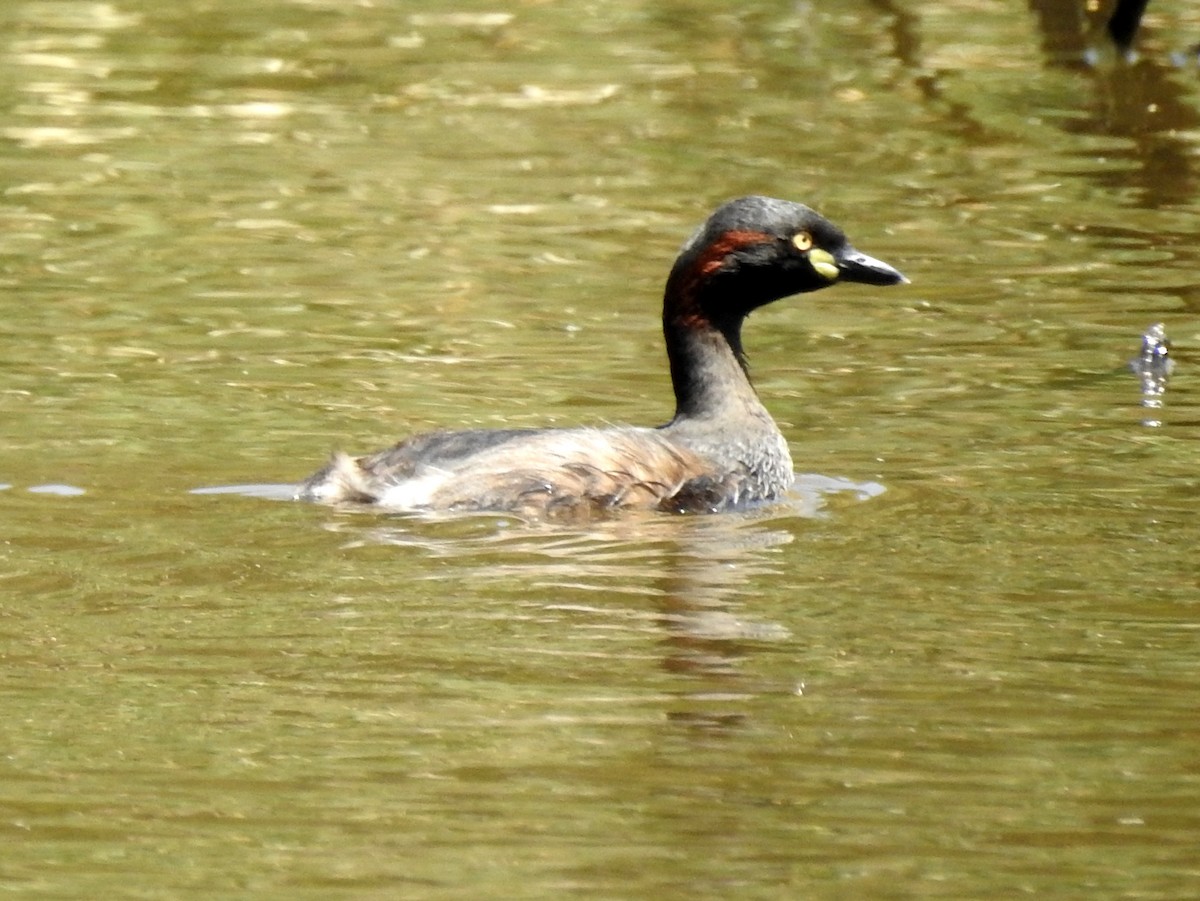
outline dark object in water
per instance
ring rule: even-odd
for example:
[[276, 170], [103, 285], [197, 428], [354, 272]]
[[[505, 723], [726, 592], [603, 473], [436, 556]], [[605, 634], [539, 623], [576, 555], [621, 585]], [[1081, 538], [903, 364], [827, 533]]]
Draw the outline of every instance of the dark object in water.
[[1119, 0], [1107, 24], [1108, 34], [1122, 52], [1127, 52], [1131, 47], [1136, 37], [1148, 0]]

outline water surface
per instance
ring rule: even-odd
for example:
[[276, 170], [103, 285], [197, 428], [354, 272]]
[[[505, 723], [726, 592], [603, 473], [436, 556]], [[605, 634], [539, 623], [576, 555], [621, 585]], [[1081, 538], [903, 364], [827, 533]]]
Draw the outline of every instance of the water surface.
[[[1011, 896], [1176, 899], [1199, 891], [1200, 771], [1197, 767], [1197, 318], [1197, 74], [1170, 56], [1200, 36], [1200, 12], [1157, 3], [1136, 62], [1083, 65], [1086, 21], [1066, 4], [543, 4], [269, 3], [17, 0], [0, 9], [1, 482], [2, 887], [22, 897], [966, 898]], [[751, 190], [806, 201], [838, 220], [862, 249], [902, 268], [914, 284], [885, 291], [849, 285], [757, 312], [745, 330], [758, 388], [791, 441], [803, 485], [779, 507], [716, 518], [643, 516], [567, 529], [486, 516], [436, 521], [339, 511], [202, 488], [295, 483], [337, 448], [363, 452], [423, 428], [664, 421], [672, 412], [657, 323], [660, 287], [679, 242], [720, 201]], [[1162, 322], [1177, 366], [1153, 410], [1128, 364], [1150, 325]]]

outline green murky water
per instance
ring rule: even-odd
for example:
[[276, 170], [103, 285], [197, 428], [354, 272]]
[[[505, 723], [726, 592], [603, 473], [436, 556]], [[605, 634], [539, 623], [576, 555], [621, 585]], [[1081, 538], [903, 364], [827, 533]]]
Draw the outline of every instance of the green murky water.
[[[1168, 58], [1200, 35], [1197, 10], [1161, 3], [1136, 65], [1085, 70], [1070, 3], [457, 4], [14, 1], [0, 9], [0, 484], [0, 691], [0, 890], [17, 897], [258, 898], [1183, 898], [1200, 892], [1198, 489], [1200, 410], [1197, 394], [1200, 75]], [[335, 447], [365, 451], [429, 426], [661, 422], [671, 413], [657, 325], [660, 285], [680, 240], [721, 200], [750, 190], [811, 202], [914, 280], [908, 289], [843, 288], [762, 310], [745, 333], [760, 390], [788, 434], [805, 486], [793, 503], [749, 515], [691, 519], [646, 516], [584, 528], [532, 527], [492, 516], [438, 523], [358, 514], [193, 489], [301, 479]], [[1177, 366], [1160, 410], [1146, 409], [1127, 362], [1154, 321], [1173, 339]]]

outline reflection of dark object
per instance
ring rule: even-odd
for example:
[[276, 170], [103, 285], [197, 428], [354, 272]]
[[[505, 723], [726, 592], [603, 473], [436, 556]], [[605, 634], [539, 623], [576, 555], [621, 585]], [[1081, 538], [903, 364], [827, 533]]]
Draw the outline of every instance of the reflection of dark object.
[[1128, 59], [1130, 49], [1135, 41], [1148, 0], [1117, 0], [1108, 15], [1083, 0], [1029, 0], [1031, 10], [1036, 14], [1044, 40], [1043, 45], [1058, 64], [1073, 67], [1085, 62], [1089, 66], [1096, 65], [1097, 61], [1111, 58], [1113, 46], [1121, 58]]
[[[1111, 21], [1132, 42], [1147, 2], [1123, 0], [1120, 5], [1092, 15], [1081, 0], [1028, 0], [1036, 16], [1047, 61], [1054, 66], [1087, 73], [1093, 84], [1088, 106], [1058, 119], [1059, 127], [1071, 134], [1129, 138], [1128, 143], [1106, 144], [1109, 165], [1088, 170], [1090, 179], [1104, 188], [1118, 193], [1141, 209], [1153, 209], [1176, 204], [1192, 204], [1197, 192], [1196, 159], [1191, 135], [1200, 121], [1190, 86], [1180, 78], [1176, 65], [1157, 54], [1136, 58], [1118, 44], [1109, 27]], [[1087, 144], [1069, 152], [1092, 160], [1094, 146]]]
[[[1160, 323], [1149, 327], [1142, 337], [1142, 345], [1138, 357], [1130, 361], [1130, 367], [1139, 378], [1141, 385], [1143, 407], [1156, 410], [1161, 409], [1168, 379], [1174, 367], [1174, 362], [1169, 355], [1169, 342], [1165, 334], [1165, 327]], [[1158, 419], [1143, 420], [1144, 425], [1156, 427], [1162, 424]]]
[[1140, 24], [1141, 19], [1149, 0], [1119, 0], [1107, 25], [1107, 30], [1112, 39], [1122, 51], [1126, 51], [1131, 47]]
[[897, 270], [854, 249], [836, 226], [801, 204], [762, 197], [744, 197], [721, 206], [684, 246], [667, 280], [663, 308], [663, 328], [677, 408], [673, 421], [657, 429], [635, 427], [479, 430], [422, 434], [374, 455], [357, 459], [341, 454], [302, 486], [297, 496], [306, 500], [376, 504], [389, 510], [502, 510], [528, 515], [586, 516], [593, 511], [637, 507], [683, 512], [709, 511], [779, 498], [792, 485], [794, 474], [787, 443], [749, 382], [741, 340], [742, 321], [756, 308], [791, 295], [815, 291], [841, 281], [889, 286], [906, 280]]

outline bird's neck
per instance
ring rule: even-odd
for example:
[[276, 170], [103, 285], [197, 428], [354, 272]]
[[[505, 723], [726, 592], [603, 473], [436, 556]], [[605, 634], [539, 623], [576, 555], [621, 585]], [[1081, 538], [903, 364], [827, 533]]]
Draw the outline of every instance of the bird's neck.
[[749, 379], [740, 336], [741, 320], [717, 325], [703, 316], [672, 311], [669, 306], [664, 315], [664, 334], [676, 404], [674, 421], [715, 417], [734, 419], [765, 411]]

